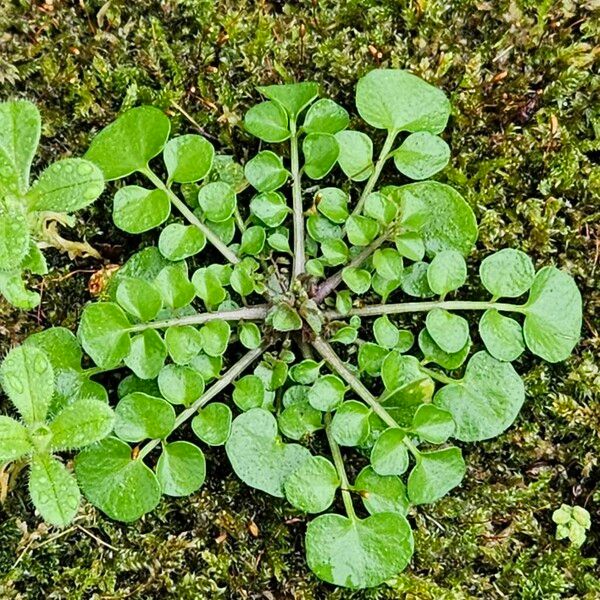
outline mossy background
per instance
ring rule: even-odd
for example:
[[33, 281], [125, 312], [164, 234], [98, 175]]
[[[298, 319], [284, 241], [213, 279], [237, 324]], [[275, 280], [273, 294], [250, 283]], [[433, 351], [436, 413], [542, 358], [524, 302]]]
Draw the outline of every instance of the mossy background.
[[[515, 364], [526, 380], [527, 402], [515, 426], [497, 440], [464, 447], [469, 470], [463, 485], [437, 504], [419, 508], [410, 516], [416, 532], [416, 553], [409, 569], [390, 587], [354, 593], [322, 584], [305, 568], [302, 541], [306, 521], [283, 502], [248, 489], [232, 476], [222, 451], [209, 452], [209, 481], [202, 491], [188, 499], [163, 501], [157, 511], [132, 526], [116, 524], [85, 504], [73, 527], [60, 531], [48, 528], [31, 512], [23, 473], [0, 508], [0, 599], [17, 598], [259, 598], [274, 599], [397, 598], [418, 599], [515, 598], [521, 599], [600, 598], [600, 467], [599, 279], [600, 264], [600, 6], [597, 1], [417, 0], [319, 0], [294, 2], [234, 0], [93, 0], [51, 1], [4, 0], [0, 9], [0, 98], [25, 97], [36, 101], [43, 115], [43, 135], [37, 167], [57, 158], [83, 153], [94, 131], [112, 120], [121, 109], [150, 102], [173, 114], [175, 131], [190, 132], [195, 128], [173, 104], [185, 109], [222, 149], [244, 160], [257, 146], [239, 127], [245, 110], [258, 99], [255, 84], [312, 79], [352, 112], [354, 86], [360, 75], [377, 66], [405, 67], [443, 88], [451, 97], [454, 112], [446, 136], [453, 152], [451, 165], [439, 176], [465, 194], [482, 226], [474, 263], [489, 252], [509, 245], [530, 252], [538, 266], [553, 263], [574, 274], [586, 302], [582, 342], [567, 363], [552, 366], [527, 355]], [[25, 315], [0, 302], [0, 352], [4, 352], [31, 332], [54, 324], [75, 328], [82, 305], [91, 298], [87, 288], [90, 273], [103, 267], [103, 262], [69, 258], [49, 250], [54, 268], [45, 280], [41, 309]], [[101, 251], [106, 263], [122, 263], [147, 239], [124, 235], [111, 225], [109, 192], [94, 207], [79, 214], [77, 228], [63, 235], [86, 239]], [[592, 529], [581, 550], [555, 539], [551, 513], [562, 503], [584, 505], [592, 514]], [[393, 169], [384, 174], [393, 182]]]

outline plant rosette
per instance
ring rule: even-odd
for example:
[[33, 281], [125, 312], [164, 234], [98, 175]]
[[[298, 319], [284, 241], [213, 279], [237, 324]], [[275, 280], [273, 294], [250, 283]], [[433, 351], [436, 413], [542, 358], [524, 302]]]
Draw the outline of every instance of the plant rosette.
[[[372, 128], [386, 132], [380, 152], [374, 157], [374, 142], [365, 132], [349, 129], [349, 112], [330, 99], [321, 98], [314, 82], [259, 87], [265, 100], [247, 111], [244, 129], [273, 148], [260, 151], [242, 167], [198, 135], [171, 136], [170, 121], [160, 109], [147, 106], [131, 109], [95, 136], [85, 157], [109, 181], [137, 177], [116, 190], [112, 218], [119, 229], [136, 234], [161, 227], [157, 244], [135, 254], [112, 277], [103, 297], [84, 309], [76, 337], [60, 327], [32, 336], [4, 360], [2, 382], [24, 421], [7, 420], [0, 460], [31, 458], [32, 481], [55, 475], [77, 490], [112, 519], [130, 522], [153, 510], [164, 496], [187, 496], [200, 488], [206, 476], [205, 447], [223, 445], [235, 474], [248, 485], [286, 501], [307, 517], [306, 550], [308, 566], [318, 577], [334, 585], [356, 589], [377, 586], [398, 575], [410, 562], [414, 547], [410, 516], [462, 484], [466, 471], [461, 445], [500, 436], [515, 422], [525, 399], [524, 383], [511, 363], [526, 350], [550, 362], [565, 361], [579, 340], [582, 316], [581, 297], [572, 277], [552, 265], [537, 269], [521, 250], [503, 249], [482, 260], [478, 276], [489, 297], [466, 300], [461, 290], [468, 278], [466, 262], [479, 233], [474, 213], [457, 189], [429, 178], [443, 170], [451, 155], [442, 135], [451, 111], [445, 93], [404, 70], [378, 69], [359, 80], [356, 92], [357, 113]], [[101, 426], [82, 428], [75, 441], [54, 424], [83, 402], [93, 402]], [[40, 359], [46, 367], [43, 400], [34, 384], [27, 394], [16, 389], [13, 374], [23, 369], [37, 377]], [[107, 393], [95, 378], [115, 368], [122, 374], [114, 412], [106, 405]], [[75, 458], [75, 479], [47, 452], [84, 446]], [[33, 485], [32, 500], [48, 522], [64, 525], [73, 512], [57, 517], [40, 500], [39, 485]], [[380, 177], [385, 167], [397, 170], [398, 185], [380, 186]], [[47, 436], [25, 430], [44, 422], [52, 414]], [[481, 348], [470, 337], [476, 314]], [[81, 369], [82, 349], [96, 365]]]

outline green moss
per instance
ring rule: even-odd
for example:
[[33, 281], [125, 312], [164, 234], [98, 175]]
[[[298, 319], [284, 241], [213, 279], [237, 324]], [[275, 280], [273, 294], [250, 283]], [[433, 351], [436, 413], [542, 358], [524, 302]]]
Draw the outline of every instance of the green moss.
[[[42, 526], [27, 504], [24, 473], [0, 509], [0, 597], [9, 598], [375, 598], [461, 599], [465, 598], [592, 599], [600, 597], [597, 557], [600, 544], [600, 527], [594, 526], [580, 551], [555, 540], [551, 512], [562, 503], [586, 505], [596, 526], [600, 521], [597, 455], [600, 432], [599, 315], [600, 229], [600, 78], [597, 74], [599, 21], [593, 18], [592, 3], [520, 1], [483, 2], [471, 0], [269, 2], [189, 0], [36, 3], [8, 0], [0, 10], [0, 97], [22, 96], [35, 100], [43, 113], [44, 127], [39, 162], [84, 151], [94, 130], [109, 122], [121, 108], [150, 102], [170, 111], [176, 130], [191, 131], [195, 128], [176, 107], [182, 107], [220, 147], [243, 161], [256, 146], [238, 126], [246, 109], [257, 97], [256, 84], [298, 79], [316, 79], [325, 91], [352, 110], [354, 84], [360, 75], [377, 66], [404, 67], [443, 87], [451, 96], [454, 109], [448, 137], [454, 159], [440, 177], [459, 188], [477, 212], [481, 227], [477, 258], [506, 245], [527, 250], [540, 265], [552, 262], [574, 273], [586, 301], [584, 339], [568, 363], [553, 366], [525, 358], [515, 365], [526, 379], [528, 401], [515, 427], [495, 442], [467, 446], [468, 475], [461, 489], [436, 505], [415, 510], [416, 554], [410, 568], [389, 588], [358, 593], [336, 590], [317, 582], [305, 567], [302, 544], [304, 521], [282, 503], [248, 489], [233, 478], [221, 452], [209, 456], [209, 485], [190, 499], [163, 501], [156, 513], [131, 526], [115, 524], [86, 505], [74, 528], [61, 532]], [[48, 324], [75, 327], [81, 305], [88, 300], [87, 278], [104, 263], [49, 253], [54, 269], [45, 281], [42, 311], [23, 315], [0, 303], [0, 352]], [[105, 264], [123, 262], [141, 242], [114, 229], [110, 217], [111, 200], [108, 193], [94, 207], [79, 215], [77, 228], [64, 234], [87, 239], [102, 252]], [[392, 168], [383, 175], [393, 181]]]

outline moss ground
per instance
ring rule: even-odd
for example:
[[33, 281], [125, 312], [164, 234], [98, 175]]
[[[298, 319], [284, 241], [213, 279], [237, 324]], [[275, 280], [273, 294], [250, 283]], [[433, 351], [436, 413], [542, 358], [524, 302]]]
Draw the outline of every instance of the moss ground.
[[[437, 504], [419, 510], [411, 517], [416, 530], [416, 553], [410, 568], [389, 588], [352, 593], [320, 584], [305, 568], [302, 544], [304, 521], [282, 503], [243, 487], [231, 474], [221, 451], [211, 453], [207, 487], [189, 499], [163, 501], [156, 512], [132, 526], [116, 524], [86, 505], [72, 528], [62, 531], [47, 528], [31, 513], [23, 475], [0, 507], [0, 599], [16, 598], [201, 598], [333, 599], [340, 598], [473, 599], [600, 599], [600, 467], [599, 279], [600, 264], [600, 7], [595, 0], [453, 0], [310, 0], [292, 2], [235, 0], [45, 0], [4, 0], [0, 9], [0, 98], [27, 97], [39, 104], [45, 122], [38, 163], [84, 151], [93, 131], [111, 120], [122, 108], [150, 102], [172, 113], [176, 131], [194, 129], [176, 106], [183, 108], [225, 150], [244, 160], [255, 145], [238, 126], [246, 109], [257, 99], [255, 84], [314, 78], [324, 91], [351, 109], [356, 78], [378, 65], [408, 68], [447, 90], [454, 108], [448, 135], [454, 158], [441, 177], [461, 190], [476, 212], [481, 226], [478, 255], [509, 245], [531, 253], [539, 266], [552, 262], [574, 274], [585, 298], [585, 324], [582, 342], [567, 363], [553, 366], [526, 357], [515, 365], [525, 378], [529, 398], [515, 426], [498, 440], [465, 447], [469, 472], [462, 487]], [[88, 278], [103, 263], [50, 253], [54, 268], [45, 283], [42, 310], [23, 315], [0, 303], [0, 351], [49, 324], [74, 327], [82, 305], [89, 299]], [[100, 250], [107, 263], [121, 263], [138, 248], [141, 240], [116, 231], [110, 221], [111, 199], [107, 193], [94, 207], [81, 214], [73, 236], [84, 237]], [[555, 540], [551, 512], [562, 503], [585, 505], [592, 514], [592, 530], [581, 550]]]

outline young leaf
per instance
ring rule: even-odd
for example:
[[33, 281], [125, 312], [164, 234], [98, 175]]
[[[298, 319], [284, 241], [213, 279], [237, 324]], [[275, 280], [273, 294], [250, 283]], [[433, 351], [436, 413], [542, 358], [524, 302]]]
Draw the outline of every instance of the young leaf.
[[155, 397], [139, 392], [135, 392], [119, 400], [115, 410], [115, 434], [123, 440], [131, 442], [139, 442], [145, 439], [165, 438], [172, 431], [175, 421], [175, 411], [171, 405], [161, 398]]
[[205, 178], [211, 170], [214, 156], [214, 149], [211, 143], [199, 135], [189, 134], [171, 139], [166, 145], [163, 152], [163, 156], [169, 180], [179, 183], [191, 183]]
[[465, 283], [467, 275], [467, 270], [466, 263], [462, 255], [458, 252], [454, 250], [447, 250], [436, 254], [431, 261], [427, 271], [427, 277], [429, 286], [434, 293], [440, 295], [444, 295], [459, 288]]
[[80, 492], [75, 479], [72, 474], [68, 472], [63, 464], [49, 455], [43, 454], [37, 454], [32, 457], [29, 482], [29, 491], [33, 504], [47, 523], [60, 527], [64, 527], [71, 523], [77, 512], [80, 500]]
[[395, 69], [374, 69], [358, 81], [356, 92], [356, 104], [359, 114], [366, 122], [374, 127], [391, 131], [424, 131], [437, 135], [445, 128], [450, 112], [450, 104], [443, 91], [427, 83], [418, 77], [406, 71]]
[[303, 129], [308, 133], [325, 133], [334, 134], [346, 128], [349, 123], [349, 115], [345, 109], [335, 102], [329, 99], [319, 99], [310, 107], [306, 114], [303, 125]]
[[36, 211], [72, 212], [87, 206], [99, 197], [104, 189], [104, 179], [102, 171], [93, 163], [83, 159], [74, 158], [57, 161], [45, 169], [26, 195], [29, 210]]
[[244, 123], [246, 130], [258, 138], [271, 143], [277, 143], [282, 142], [290, 137], [290, 133], [288, 125], [288, 117], [285, 110], [276, 102], [269, 101], [265, 101], [254, 106], [249, 109], [245, 116]]
[[228, 345], [231, 332], [230, 326], [227, 321], [219, 320], [215, 320], [209, 322], [201, 328], [200, 333], [202, 341], [202, 345], [204, 352], [210, 356], [219, 356], [223, 355]]
[[449, 412], [442, 410], [431, 404], [423, 404], [417, 409], [412, 422], [411, 431], [425, 441], [435, 444], [443, 444], [454, 433], [455, 425], [452, 416]]
[[343, 224], [348, 217], [348, 195], [341, 189], [333, 187], [326, 187], [318, 191], [315, 195], [315, 203], [320, 213], [336, 224]]
[[268, 227], [276, 227], [280, 225], [288, 215], [290, 211], [288, 207], [284, 196], [280, 192], [265, 192], [257, 195], [250, 201], [250, 211]]
[[402, 256], [414, 261], [422, 261], [425, 254], [425, 246], [422, 237], [418, 232], [406, 231], [395, 236], [394, 240], [397, 250]]
[[27, 428], [17, 421], [7, 416], [0, 415], [0, 462], [2, 464], [13, 461], [33, 452], [34, 448], [30, 440]]
[[176, 405], [181, 404], [185, 406], [189, 406], [203, 394], [205, 385], [202, 375], [191, 366], [168, 364], [161, 369], [158, 378], [158, 385], [162, 396], [172, 404]]
[[479, 332], [487, 350], [494, 358], [509, 362], [515, 360], [521, 355], [525, 348], [522, 329], [520, 324], [516, 321], [508, 317], [504, 316], [495, 309], [489, 309], [484, 312], [479, 323]]
[[183, 441], [177, 441], [172, 443], [164, 444], [162, 453], [159, 458], [156, 467], [156, 474], [162, 490], [163, 494], [176, 497], [187, 496], [198, 490], [204, 482], [206, 471], [205, 458], [201, 449], [189, 442]]
[[129, 445], [122, 441], [111, 437], [85, 449], [75, 459], [75, 470], [77, 479], [85, 496], [92, 504], [117, 521], [132, 522], [151, 511], [158, 505], [161, 495], [161, 486], [156, 476], [141, 460], [132, 458], [132, 450]]
[[366, 342], [359, 347], [358, 362], [360, 371], [364, 371], [373, 378], [379, 375], [381, 370], [381, 366], [388, 353], [386, 349], [381, 346], [370, 342]]
[[[284, 435], [289, 438], [295, 440], [300, 440], [304, 437], [313, 433], [323, 428], [322, 421], [322, 413], [314, 408], [305, 400], [296, 401], [292, 403], [287, 402], [284, 397], [284, 405], [287, 407], [279, 414], [278, 419], [279, 428]], [[286, 397], [288, 391], [295, 388], [289, 388], [286, 391]], [[302, 386], [295, 386], [296, 389]]]
[[334, 135], [339, 147], [338, 163], [346, 176], [353, 181], [362, 181], [368, 178], [373, 171], [373, 147], [371, 139], [365, 134], [361, 132], [350, 130], [343, 130]]
[[523, 330], [526, 344], [533, 353], [551, 362], [558, 362], [564, 360], [569, 356], [580, 337], [582, 317], [582, 304], [581, 295], [572, 277], [554, 267], [545, 267], [536, 274], [527, 302], [523, 308], [525, 318]]
[[95, 136], [84, 158], [93, 162], [100, 167], [106, 180], [112, 180], [121, 178], [146, 168], [149, 161], [160, 153], [168, 139], [170, 131], [170, 124], [169, 120], [162, 111], [151, 106], [143, 106], [131, 109], [124, 113], [115, 121], [106, 127]]
[[321, 515], [309, 523], [305, 538], [307, 562], [311, 570], [321, 579], [338, 586], [358, 589], [378, 586], [404, 569], [412, 556], [414, 543], [411, 528], [403, 515], [389, 512], [372, 515], [365, 519], [349, 518], [334, 514]]
[[257, 88], [259, 92], [282, 107], [286, 112], [292, 122], [295, 121], [299, 113], [311, 103], [313, 102], [318, 95], [319, 88], [317, 83], [311, 82], [304, 82], [300, 83], [286, 84], [263, 86]]
[[380, 475], [401, 475], [407, 470], [409, 461], [407, 450], [404, 441], [406, 434], [401, 430], [397, 428], [387, 428], [377, 439], [371, 451], [370, 460], [374, 471]]
[[296, 311], [284, 302], [275, 306], [270, 312], [268, 318], [275, 330], [284, 332], [302, 329], [302, 320]]
[[470, 339], [462, 349], [454, 353], [449, 353], [444, 351], [440, 347], [432, 338], [425, 328], [420, 333], [418, 339], [419, 346], [423, 354], [426, 361], [435, 363], [446, 369], [451, 370], [456, 369], [462, 365], [468, 356], [471, 346]]
[[268, 192], [273, 191], [284, 185], [290, 173], [284, 167], [281, 158], [271, 151], [261, 151], [246, 164], [244, 170], [246, 178], [251, 185], [260, 192]]
[[404, 269], [401, 284], [403, 292], [410, 296], [422, 298], [427, 298], [433, 296], [434, 293], [429, 286], [427, 275], [429, 265], [425, 262], [415, 262]]
[[193, 273], [192, 281], [196, 294], [203, 300], [207, 307], [217, 306], [226, 298], [226, 292], [218, 277], [214, 271], [211, 271], [206, 268], [200, 268]]
[[374, 253], [372, 258], [373, 264], [378, 275], [382, 278], [388, 280], [398, 280], [402, 278], [403, 266], [403, 261], [401, 256], [394, 248], [379, 248]]
[[333, 437], [339, 445], [346, 446], [360, 446], [366, 441], [370, 433], [370, 429], [369, 418], [371, 411], [367, 406], [358, 401], [350, 400], [342, 403], [335, 413], [331, 423], [331, 432]]
[[151, 190], [135, 185], [130, 185], [120, 188], [115, 195], [113, 207], [113, 221], [117, 227], [129, 233], [138, 234], [154, 228], [160, 225], [169, 217], [171, 209], [171, 203], [166, 193], [162, 190], [157, 189]]
[[306, 513], [316, 513], [324, 511], [331, 506], [340, 483], [339, 477], [333, 463], [321, 456], [311, 456], [302, 462], [284, 481], [284, 490], [286, 499], [296, 508]]
[[335, 137], [331, 134], [327, 133], [310, 133], [303, 139], [303, 150], [305, 161], [304, 170], [310, 179], [320, 179], [329, 173], [335, 164], [339, 154], [339, 147]]
[[438, 391], [434, 398], [435, 405], [451, 413], [456, 424], [455, 437], [462, 441], [479, 441], [498, 436], [514, 422], [522, 406], [525, 395], [523, 382], [510, 363], [498, 361], [486, 352], [477, 352], [468, 362], [463, 379], [445, 386]]
[[464, 318], [439, 308], [435, 308], [427, 314], [426, 323], [427, 331], [442, 350], [448, 353], [455, 353], [460, 351], [470, 340], [468, 323]]
[[214, 222], [225, 222], [232, 216], [236, 207], [236, 197], [234, 189], [228, 184], [223, 182], [210, 182], [201, 187], [198, 193], [198, 202], [207, 219]]
[[179, 261], [195, 255], [204, 249], [206, 243], [206, 239], [204, 233], [194, 226], [188, 226], [176, 223], [171, 223], [161, 231], [158, 243], [158, 247], [163, 256], [172, 261]]
[[259, 347], [262, 341], [261, 333], [259, 327], [255, 323], [247, 322], [246, 323], [242, 322], [239, 326], [238, 331], [238, 336], [243, 346], [248, 349], [254, 349]]
[[109, 369], [116, 366], [129, 354], [131, 347], [129, 332], [131, 325], [125, 314], [117, 304], [106, 302], [99, 302], [85, 306], [78, 330], [78, 336], [84, 349], [99, 367]]
[[403, 175], [415, 180], [421, 180], [429, 178], [441, 170], [448, 164], [450, 157], [450, 149], [446, 142], [439, 137], [426, 131], [421, 131], [409, 135], [398, 149], [393, 152], [395, 166]]
[[189, 280], [186, 271], [174, 265], [164, 267], [156, 277], [154, 284], [159, 291], [163, 301], [166, 305], [174, 309], [181, 308], [192, 302], [196, 292], [196, 288]]
[[365, 215], [374, 219], [384, 225], [389, 225], [396, 218], [398, 211], [398, 207], [390, 198], [379, 192], [373, 192], [368, 195], [365, 202], [363, 211]]
[[232, 396], [234, 403], [243, 411], [247, 411], [253, 408], [258, 408], [263, 406], [265, 395], [265, 388], [261, 379], [255, 375], [246, 375], [238, 379], [234, 384], [234, 390]]
[[23, 345], [11, 349], [0, 366], [0, 382], [5, 392], [27, 425], [44, 422], [55, 389], [53, 368], [44, 352], [32, 346]]
[[230, 435], [232, 419], [232, 413], [230, 408], [225, 404], [217, 402], [213, 402], [200, 410], [191, 423], [192, 429], [198, 438], [210, 445], [217, 446], [225, 444]]
[[530, 289], [534, 279], [535, 272], [533, 264], [529, 256], [522, 251], [506, 248], [487, 257], [482, 261], [479, 271], [482, 282], [486, 289], [495, 297], [516, 297], [520, 296]]
[[150, 321], [154, 319], [162, 307], [162, 302], [160, 294], [154, 286], [141, 279], [137, 279], [128, 277], [120, 280], [116, 293], [116, 299], [120, 306], [130, 314], [144, 322]]
[[112, 410], [105, 402], [91, 399], [81, 399], [67, 406], [59, 413], [49, 426], [52, 437], [51, 444], [53, 451], [78, 449], [103, 439], [111, 433], [115, 420], [115, 416]]
[[369, 290], [371, 283], [371, 274], [366, 270], [355, 267], [345, 267], [342, 272], [342, 278], [344, 282], [355, 294], [364, 294]]
[[420, 454], [417, 463], [409, 475], [407, 483], [408, 496], [412, 504], [418, 504], [433, 503], [442, 497], [452, 489], [460, 484], [464, 476], [466, 469], [461, 450], [455, 447], [451, 447], [443, 449]]
[[175, 363], [182, 365], [189, 364], [195, 356], [201, 352], [203, 345], [202, 337], [199, 331], [193, 326], [188, 325], [186, 326], [173, 326], [168, 328], [165, 334], [165, 342], [169, 355]]
[[365, 507], [370, 514], [383, 513], [397, 513], [403, 516], [407, 514], [409, 507], [409, 503], [405, 486], [399, 477], [391, 475], [386, 476], [380, 475], [370, 466], [366, 466], [357, 476], [353, 488], [359, 493]]
[[233, 422], [230, 436], [226, 444], [227, 455], [236, 474], [246, 484], [277, 497], [284, 497], [283, 485], [286, 479], [302, 462], [311, 456], [309, 451], [302, 446], [295, 444], [284, 444], [277, 435], [277, 422], [272, 414], [261, 408], [255, 408], [238, 416]]
[[154, 330], [149, 329], [131, 338], [131, 348], [129, 354], [123, 358], [125, 364], [129, 368], [141, 379], [153, 379], [157, 377], [164, 364], [167, 355], [167, 351], [165, 343], [159, 333]]
[[305, 385], [309, 385], [315, 382], [318, 377], [320, 372], [321, 364], [311, 359], [306, 359], [291, 367], [290, 372], [290, 378], [297, 383]]
[[335, 375], [329, 374], [320, 377], [316, 380], [309, 390], [307, 398], [311, 406], [316, 409], [325, 412], [329, 412], [336, 409], [343, 401], [346, 389], [342, 380]]
[[351, 215], [346, 222], [346, 230], [349, 242], [356, 246], [368, 246], [375, 238], [379, 231], [379, 227], [376, 221], [364, 216], [356, 215]]

